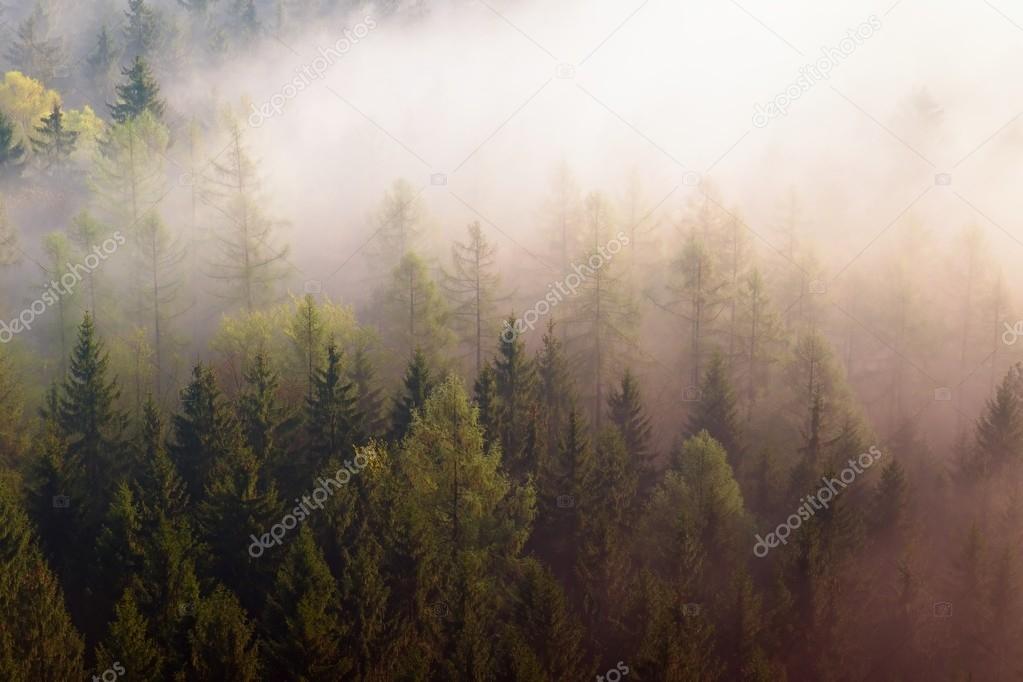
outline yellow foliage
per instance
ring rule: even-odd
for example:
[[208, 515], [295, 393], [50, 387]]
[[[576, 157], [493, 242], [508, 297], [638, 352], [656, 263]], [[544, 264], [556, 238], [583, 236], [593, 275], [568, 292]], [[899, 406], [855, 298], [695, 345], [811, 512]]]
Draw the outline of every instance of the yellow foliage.
[[9, 71], [4, 74], [3, 80], [0, 84], [0, 108], [17, 123], [19, 140], [26, 142], [41, 118], [49, 114], [54, 103], [61, 103], [61, 98], [58, 92], [47, 89], [39, 82], [17, 71]]

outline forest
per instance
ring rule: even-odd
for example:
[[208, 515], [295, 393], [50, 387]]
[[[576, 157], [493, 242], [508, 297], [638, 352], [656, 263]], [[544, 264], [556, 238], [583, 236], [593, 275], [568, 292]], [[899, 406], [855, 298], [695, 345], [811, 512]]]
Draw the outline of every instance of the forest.
[[999, 4], [930, 7], [910, 0], [834, 3], [479, 0], [0, 0], [0, 679], [13, 682], [453, 680], [733, 682], [987, 681], [1023, 680], [1023, 388], [1022, 227], [1018, 221], [1023, 95], [1006, 85], [1023, 78], [1023, 13]]

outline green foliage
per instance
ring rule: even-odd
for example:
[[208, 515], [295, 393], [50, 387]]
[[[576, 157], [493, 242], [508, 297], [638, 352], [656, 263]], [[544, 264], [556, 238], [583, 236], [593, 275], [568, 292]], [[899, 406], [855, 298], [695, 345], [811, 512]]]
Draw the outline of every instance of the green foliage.
[[743, 458], [742, 436], [735, 397], [728, 379], [724, 358], [719, 354], [714, 354], [700, 387], [699, 397], [689, 418], [688, 433], [694, 435], [705, 430], [713, 438], [724, 447], [730, 465], [737, 470]]
[[[158, 121], [163, 118], [166, 105], [159, 95], [160, 89], [145, 59], [136, 55], [130, 66], [122, 69], [122, 75], [126, 81], [116, 87], [117, 102], [110, 106], [111, 116], [117, 123], [123, 124], [139, 117], [145, 112], [149, 112]], [[143, 0], [128, 0], [133, 4], [144, 7]]]
[[425, 405], [426, 401], [434, 386], [433, 380], [425, 355], [417, 349], [408, 366], [403, 381], [403, 391], [394, 399], [391, 420], [391, 435], [394, 440], [401, 440], [408, 432], [413, 422], [414, 414]]
[[36, 126], [37, 137], [31, 139], [32, 149], [38, 162], [46, 173], [65, 173], [71, 157], [75, 149], [78, 133], [65, 127], [64, 115], [59, 104], [54, 103], [51, 113], [41, 120], [41, 125]]
[[18, 175], [25, 160], [26, 151], [24, 144], [17, 139], [15, 127], [15, 123], [0, 109], [0, 179], [10, 178]]
[[139, 610], [130, 591], [125, 591], [115, 610], [115, 618], [104, 641], [97, 648], [97, 673], [102, 674], [105, 670], [113, 668], [118, 664], [126, 671], [131, 671], [132, 678], [145, 682], [158, 682], [164, 679], [162, 673], [165, 661], [164, 655], [157, 643], [147, 634], [148, 622]]

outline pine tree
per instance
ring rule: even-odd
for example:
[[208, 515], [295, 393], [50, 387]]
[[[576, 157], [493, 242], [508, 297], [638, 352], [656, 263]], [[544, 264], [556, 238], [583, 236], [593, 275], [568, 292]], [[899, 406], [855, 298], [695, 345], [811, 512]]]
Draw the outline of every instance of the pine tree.
[[31, 138], [31, 143], [34, 154], [44, 171], [50, 174], [65, 175], [71, 162], [70, 158], [75, 149], [79, 132], [66, 129], [64, 119], [64, 115], [59, 104], [55, 102], [49, 115], [41, 119], [41, 125], [35, 127], [38, 136]]
[[87, 312], [79, 328], [77, 342], [72, 355], [68, 374], [62, 385], [58, 408], [57, 421], [64, 437], [68, 439], [68, 462], [75, 474], [76, 493], [94, 516], [105, 511], [113, 480], [126, 469], [124, 432], [127, 422], [126, 416], [115, 406], [121, 394], [115, 379], [108, 379], [109, 357], [102, 341], [97, 337], [91, 317]]
[[216, 682], [222, 680], [234, 680], [238, 682], [254, 682], [260, 679], [260, 660], [254, 624], [249, 621], [248, 617], [235, 596], [219, 584], [209, 596], [201, 600], [196, 612], [195, 623], [189, 635], [188, 679], [204, 682]]
[[[112, 119], [118, 123], [126, 123], [138, 117], [147, 110], [158, 122], [162, 120], [166, 105], [159, 95], [160, 89], [146, 61], [140, 56], [136, 56], [130, 67], [123, 68], [121, 72], [126, 81], [116, 87], [117, 102], [110, 106]], [[144, 0], [128, 0], [141, 5]]]
[[468, 238], [466, 242], [455, 242], [452, 248], [452, 272], [445, 273], [444, 286], [452, 302], [453, 322], [459, 333], [463, 345], [469, 348], [475, 363], [475, 372], [478, 376], [483, 366], [484, 340], [493, 336], [498, 327], [495, 312], [500, 277], [495, 271], [496, 249], [483, 235], [480, 223], [476, 221], [468, 226]]
[[0, 482], [0, 586], [0, 609], [4, 615], [0, 622], [0, 677], [7, 680], [54, 680], [81, 679], [83, 674], [83, 641], [73, 626], [66, 610], [60, 584], [50, 571], [37, 546], [27, 518], [18, 506], [15, 495], [5, 482]]
[[414, 413], [422, 408], [434, 387], [432, 376], [424, 354], [417, 350], [408, 365], [403, 381], [403, 388], [401, 393], [394, 399], [393, 404], [391, 422], [391, 438], [397, 441], [404, 438], [412, 424]]
[[259, 202], [260, 190], [256, 164], [250, 156], [244, 142], [242, 130], [237, 120], [231, 118], [227, 121], [229, 142], [224, 161], [212, 161], [213, 175], [206, 188], [204, 202], [217, 209], [224, 219], [218, 229], [220, 252], [214, 259], [211, 276], [225, 287], [222, 295], [228, 302], [241, 305], [250, 313], [263, 304], [276, 300], [276, 286], [286, 274], [285, 267], [289, 249], [275, 244], [274, 236], [279, 224], [267, 216]]
[[308, 526], [302, 526], [288, 548], [286, 557], [278, 573], [266, 608], [264, 626], [268, 634], [267, 649], [273, 678], [300, 680], [341, 679], [352, 667], [353, 663], [341, 646], [347, 631], [344, 618], [339, 608], [337, 585]]
[[20, 173], [25, 160], [26, 151], [23, 143], [17, 140], [15, 134], [15, 122], [0, 109], [0, 181], [17, 177]]
[[728, 379], [724, 358], [719, 354], [715, 354], [705, 375], [700, 390], [699, 397], [690, 416], [687, 432], [693, 435], [705, 430], [718, 442], [723, 446], [727, 454], [729, 463], [733, 469], [738, 469], [743, 461], [744, 448], [735, 397]]
[[159, 682], [164, 679], [162, 674], [165, 657], [159, 646], [148, 634], [148, 624], [145, 617], [141, 614], [130, 590], [126, 590], [115, 610], [115, 618], [104, 641], [97, 647], [96, 656], [98, 675], [109, 669], [116, 669], [114, 664], [118, 664], [126, 671], [131, 671], [131, 677], [142, 682]]
[[649, 490], [656, 474], [653, 460], [656, 454], [651, 450], [652, 427], [643, 407], [638, 383], [630, 370], [626, 369], [622, 376], [620, 388], [612, 391], [608, 400], [609, 420], [618, 429], [630, 458], [632, 469], [640, 474], [640, 490]]
[[42, 2], [37, 2], [33, 10], [17, 30], [17, 39], [8, 50], [7, 56], [14, 68], [28, 76], [47, 84], [51, 84], [63, 68], [66, 58], [61, 41], [50, 37], [51, 32], [50, 19]]

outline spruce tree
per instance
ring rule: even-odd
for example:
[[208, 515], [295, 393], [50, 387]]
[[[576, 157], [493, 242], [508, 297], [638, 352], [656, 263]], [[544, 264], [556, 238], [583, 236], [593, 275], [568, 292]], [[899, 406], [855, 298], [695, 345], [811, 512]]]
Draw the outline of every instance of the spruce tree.
[[61, 586], [51, 572], [38, 549], [27, 518], [18, 506], [17, 498], [3, 480], [0, 484], [0, 586], [0, 610], [5, 615], [0, 620], [0, 677], [7, 680], [56, 680], [81, 679], [83, 674], [83, 641], [72, 624], [65, 607]]
[[332, 340], [328, 343], [326, 365], [316, 371], [314, 378], [313, 397], [308, 403], [307, 427], [309, 436], [308, 456], [302, 475], [309, 480], [321, 473], [330, 461], [350, 458], [355, 444], [357, 421], [357, 398], [354, 385], [345, 375], [342, 365], [342, 356], [336, 344]]
[[620, 433], [631, 461], [631, 468], [640, 474], [640, 490], [648, 490], [652, 486], [656, 472], [653, 460], [655, 455], [651, 448], [652, 427], [643, 407], [638, 383], [631, 371], [626, 369], [621, 380], [620, 388], [613, 390], [608, 399], [608, 408], [610, 420]]
[[348, 627], [339, 606], [337, 585], [308, 526], [304, 525], [291, 540], [286, 557], [278, 572], [265, 610], [264, 625], [267, 635], [267, 651], [272, 678], [298, 680], [341, 679], [353, 666], [350, 654], [342, 646]]
[[80, 326], [68, 373], [61, 390], [57, 416], [57, 422], [67, 442], [68, 463], [74, 473], [75, 492], [93, 519], [106, 509], [113, 481], [126, 470], [125, 441], [126, 416], [115, 406], [121, 393], [115, 379], [108, 379], [109, 357], [103, 343], [96, 334], [91, 316], [87, 312]]
[[135, 448], [137, 452], [134, 465], [136, 470], [135, 481], [136, 496], [149, 523], [153, 524], [160, 518], [175, 520], [184, 515], [188, 508], [189, 500], [185, 484], [167, 453], [164, 438], [164, 420], [151, 396], [144, 404], [140, 431]]
[[1000, 384], [994, 397], [988, 400], [985, 411], [976, 425], [977, 459], [974, 468], [982, 474], [995, 471], [1006, 464], [1017, 462], [1023, 457], [1023, 404], [1019, 390], [1023, 369], [1023, 365], [1015, 365], [1006, 375]]
[[104, 96], [111, 92], [111, 85], [114, 75], [115, 68], [119, 60], [120, 55], [118, 50], [115, 46], [106, 25], [103, 25], [96, 39], [95, 47], [86, 59], [88, 67], [88, 75], [95, 89]]
[[235, 596], [219, 584], [209, 596], [201, 600], [196, 610], [195, 622], [188, 636], [189, 640], [187, 670], [188, 678], [202, 682], [216, 682], [222, 680], [234, 680], [238, 682], [254, 682], [260, 679], [260, 659], [255, 628]]
[[24, 144], [16, 139], [15, 130], [15, 122], [0, 109], [0, 180], [17, 177], [20, 173], [26, 157], [26, 150]]
[[574, 396], [574, 386], [562, 342], [557, 335], [554, 322], [550, 319], [542, 340], [542, 348], [537, 352], [536, 363], [538, 379], [538, 404], [542, 407], [546, 430], [545, 439], [549, 456], [556, 454], [561, 436], [566, 426], [568, 415], [573, 406]]
[[126, 52], [128, 56], [136, 61], [143, 57], [149, 58], [161, 40], [161, 20], [156, 11], [147, 4], [146, 0], [128, 0], [125, 12], [126, 22], [123, 30], [126, 46]]
[[[162, 120], [166, 104], [160, 97], [160, 88], [150, 70], [148, 63], [140, 56], [136, 56], [130, 66], [122, 69], [122, 75], [126, 81], [116, 87], [117, 102], [110, 106], [111, 116], [114, 121], [122, 124], [138, 117], [145, 111], [149, 111], [156, 120]], [[128, 0], [141, 4], [144, 0]]]
[[49, 115], [41, 119], [41, 125], [35, 127], [37, 136], [31, 138], [31, 144], [37, 161], [45, 172], [51, 174], [65, 175], [71, 162], [70, 156], [74, 151], [79, 133], [65, 128], [65, 118], [59, 103], [55, 102]]
[[407, 433], [412, 424], [414, 412], [422, 408], [434, 387], [433, 379], [425, 355], [417, 349], [408, 365], [403, 381], [403, 387], [401, 393], [394, 398], [391, 421], [391, 438], [397, 441], [402, 439]]
[[689, 419], [688, 433], [694, 435], [705, 430], [719, 443], [723, 446], [733, 469], [738, 469], [743, 459], [744, 449], [736, 402], [727, 374], [727, 368], [723, 357], [719, 354], [714, 354], [700, 388], [699, 399], [695, 404]]
[[279, 375], [271, 366], [267, 355], [259, 351], [244, 373], [245, 387], [238, 401], [238, 409], [241, 426], [246, 443], [261, 465], [276, 464], [280, 458], [282, 450], [286, 447], [282, 437], [290, 425], [290, 418], [280, 401], [279, 392]]
[[491, 365], [486, 365], [480, 372], [474, 384], [474, 403], [479, 413], [479, 421], [483, 433], [485, 449], [489, 451], [492, 446], [500, 445], [501, 425], [501, 415], [497, 390], [496, 373]]
[[97, 674], [102, 675], [105, 670], [115, 669], [115, 664], [119, 664], [125, 671], [131, 671], [131, 677], [142, 682], [159, 682], [164, 679], [163, 674], [165, 659], [164, 653], [148, 633], [148, 622], [141, 613], [130, 590], [126, 590], [116, 607], [114, 620], [110, 625], [108, 634], [96, 649]]
[[525, 458], [531, 407], [536, 398], [537, 387], [536, 372], [532, 359], [526, 353], [524, 344], [517, 335], [502, 335], [499, 342], [498, 355], [494, 362], [494, 368], [500, 418], [500, 435], [502, 452], [507, 470], [515, 480], [523, 480], [525, 476], [535, 471], [535, 463]]
[[384, 436], [387, 427], [384, 412], [382, 389], [377, 385], [375, 369], [366, 348], [360, 345], [354, 350], [348, 370], [348, 379], [354, 384], [357, 396], [356, 411], [358, 442], [364, 442], [370, 439]]

